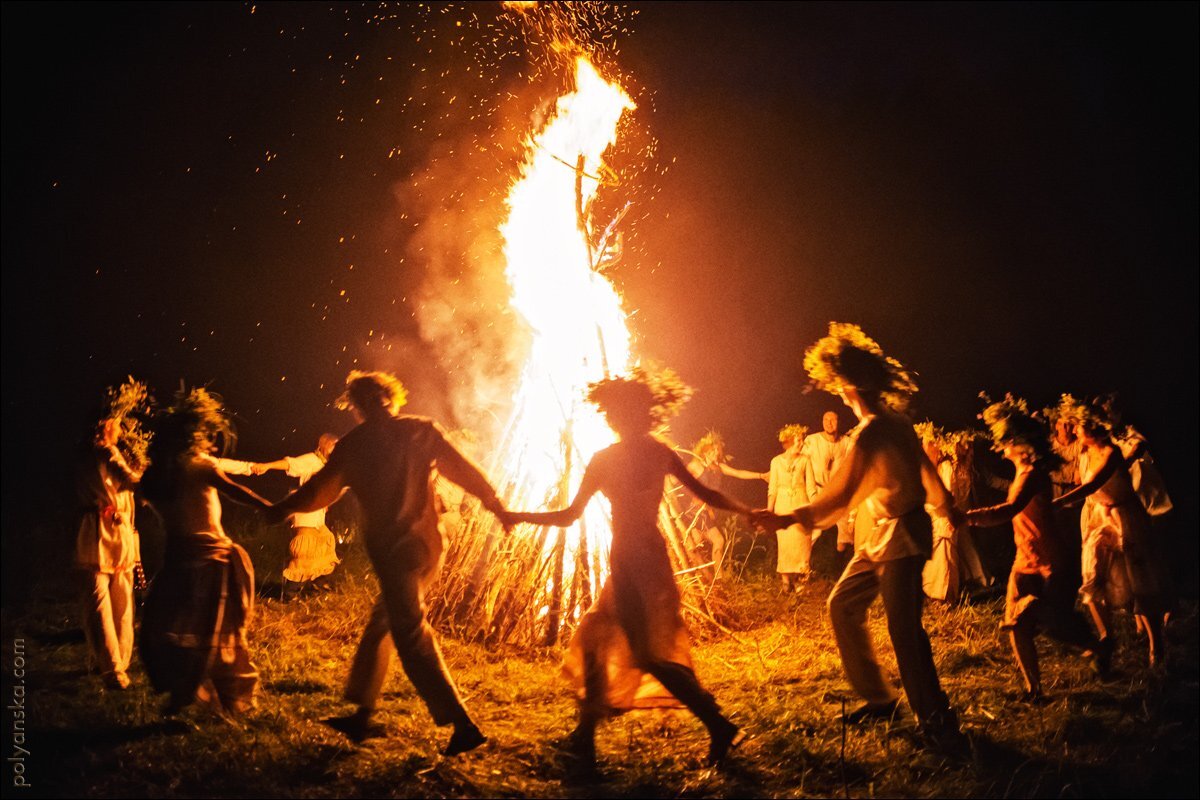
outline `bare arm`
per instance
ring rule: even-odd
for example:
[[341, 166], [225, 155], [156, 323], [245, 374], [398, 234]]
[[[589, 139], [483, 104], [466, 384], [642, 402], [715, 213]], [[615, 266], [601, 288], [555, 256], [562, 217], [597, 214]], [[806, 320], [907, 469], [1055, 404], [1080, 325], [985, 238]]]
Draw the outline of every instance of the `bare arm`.
[[936, 467], [922, 449], [920, 456], [920, 467], [922, 483], [926, 493], [926, 502], [936, 510], [944, 512], [953, 506], [953, 497], [938, 473]]
[[1018, 484], [1017, 491], [1014, 497], [1010, 500], [1000, 504], [976, 509], [967, 512], [966, 518], [969, 525], [981, 527], [997, 526], [1011, 520], [1025, 508], [1033, 499], [1037, 493], [1036, 484], [1028, 478], [1031, 473], [1018, 474], [1015, 480]]
[[745, 480], [759, 480], [770, 481], [770, 472], [757, 472], [730, 467], [727, 463], [720, 462], [718, 466], [721, 472], [727, 476]]
[[238, 504], [250, 506], [260, 510], [267, 510], [271, 508], [271, 504], [266, 500], [249, 489], [231, 480], [220, 467], [217, 463], [213, 463], [205, 472], [207, 482], [223, 496]]
[[115, 475], [120, 483], [126, 486], [132, 486], [140, 480], [142, 474], [130, 466], [115, 444], [102, 449], [107, 459], [108, 467]]
[[579, 519], [591, 497], [600, 489], [599, 469], [594, 460], [585, 471], [579, 490], [569, 506], [556, 511], [536, 512], [508, 512], [513, 522], [566, 527]]
[[749, 515], [750, 509], [740, 502], [704, 485], [690, 470], [675, 453], [667, 450], [668, 472], [704, 503], [719, 508]]
[[1090, 479], [1054, 500], [1055, 507], [1059, 507], [1072, 505], [1082, 500], [1103, 486], [1122, 464], [1122, 458], [1119, 451], [1116, 447], [1110, 447], [1102, 465]]

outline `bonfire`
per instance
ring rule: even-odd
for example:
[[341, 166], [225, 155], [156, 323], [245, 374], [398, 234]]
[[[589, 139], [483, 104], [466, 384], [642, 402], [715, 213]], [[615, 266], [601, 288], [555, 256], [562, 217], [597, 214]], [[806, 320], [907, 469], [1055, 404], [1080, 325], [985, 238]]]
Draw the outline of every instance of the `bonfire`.
[[[513, 409], [488, 472], [502, 484], [502, 497], [510, 508], [533, 510], [566, 506], [581, 482], [583, 468], [596, 452], [616, 440], [599, 413], [583, 401], [587, 384], [637, 366], [622, 297], [603, 272], [620, 260], [619, 227], [629, 203], [612, 219], [596, 225], [592, 212], [599, 191], [618, 184], [602, 157], [615, 142], [621, 118], [636, 106], [621, 85], [605, 79], [587, 55], [577, 51], [568, 63], [573, 70], [573, 88], [557, 99], [547, 119], [527, 137], [523, 162], [506, 200], [507, 215], [500, 227], [512, 305], [528, 325], [532, 342], [513, 399]], [[431, 617], [463, 636], [491, 641], [553, 646], [567, 635], [593, 601], [605, 579], [612, 528], [606, 502], [593, 502], [581, 520], [570, 527], [551, 530], [524, 526], [507, 536], [491, 516], [466, 507], [458, 530], [453, 532], [442, 584], [432, 598]], [[661, 508], [661, 521], [683, 589], [685, 607], [713, 623], [711, 570], [686, 545], [685, 522], [673, 499]]]

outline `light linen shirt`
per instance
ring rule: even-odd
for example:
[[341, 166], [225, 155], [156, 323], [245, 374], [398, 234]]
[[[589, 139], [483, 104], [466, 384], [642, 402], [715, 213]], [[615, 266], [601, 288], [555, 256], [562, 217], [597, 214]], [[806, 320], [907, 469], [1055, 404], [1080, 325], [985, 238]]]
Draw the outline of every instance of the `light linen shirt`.
[[[291, 477], [298, 478], [301, 486], [325, 466], [326, 461], [317, 452], [311, 452], [295, 457], [286, 457], [286, 474]], [[326, 525], [326, 512], [324, 508], [314, 511], [297, 513], [290, 516], [290, 523], [293, 528], [320, 528]]]

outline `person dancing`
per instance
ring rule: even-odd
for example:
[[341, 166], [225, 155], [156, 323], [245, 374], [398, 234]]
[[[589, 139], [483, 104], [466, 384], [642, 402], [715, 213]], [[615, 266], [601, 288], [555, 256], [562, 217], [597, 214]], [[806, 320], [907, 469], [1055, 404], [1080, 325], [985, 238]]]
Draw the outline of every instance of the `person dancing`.
[[[806, 501], [805, 475], [808, 459], [803, 450], [807, 427], [791, 423], [780, 429], [778, 437], [785, 450], [771, 460], [767, 508], [777, 514], [787, 514]], [[797, 524], [777, 531], [777, 571], [781, 580], [781, 591], [786, 592], [799, 591], [802, 583], [810, 577], [812, 537]]]
[[830, 620], [848, 681], [866, 704], [844, 716], [849, 723], [893, 716], [899, 700], [880, 669], [866, 626], [867, 609], [882, 595], [889, 633], [906, 694], [927, 744], [953, 752], [961, 752], [963, 742], [956, 715], [940, 685], [927, 634], [922, 625], [922, 569], [932, 546], [932, 523], [925, 507], [927, 498], [934, 512], [960, 525], [961, 515], [919, 442], [911, 421], [900, 410], [917, 388], [909, 373], [856, 325], [831, 322], [828, 335], [807, 350], [803, 364], [816, 387], [838, 395], [860, 421], [848, 435], [850, 446], [826, 487], [808, 503], [781, 517], [762, 510], [753, 517], [762, 526], [778, 528], [796, 523], [811, 531], [830, 527], [855, 508], [854, 554], [828, 598]]
[[1161, 664], [1166, 654], [1162, 620], [1171, 609], [1170, 579], [1148, 513], [1136, 493], [1123, 455], [1109, 437], [1104, 410], [1089, 403], [1075, 403], [1065, 411], [1074, 421], [1076, 435], [1082, 444], [1080, 467], [1081, 485], [1054, 500], [1055, 507], [1066, 507], [1084, 501], [1081, 526], [1083, 530], [1083, 583], [1079, 594], [1091, 613], [1101, 640], [1111, 635], [1111, 609], [1132, 604], [1135, 619], [1148, 636], [1148, 657], [1151, 668]]
[[968, 525], [989, 527], [1011, 522], [1017, 552], [1008, 581], [1002, 629], [1008, 630], [1016, 661], [1025, 683], [1027, 699], [1041, 701], [1042, 687], [1035, 636], [1041, 630], [1055, 640], [1092, 654], [1098, 674], [1107, 674], [1112, 653], [1111, 640], [1100, 642], [1073, 608], [1074, 593], [1065, 564], [1067, 546], [1057, 527], [1052, 507], [1054, 487], [1052, 472], [1058, 464], [1045, 425], [1029, 413], [1026, 401], [1008, 395], [1004, 400], [987, 405], [981, 416], [989, 428], [995, 446], [1016, 469], [1006, 502], [967, 512]]
[[[705, 503], [719, 508], [748, 514], [746, 506], [702, 484], [686, 467], [677, 454], [653, 433], [687, 398], [689, 391], [674, 377], [655, 379], [637, 370], [632, 376], [602, 380], [590, 386], [588, 399], [599, 408], [620, 440], [591, 457], [577, 494], [566, 509], [542, 512], [510, 512], [511, 521], [565, 527], [577, 520], [597, 491], [609, 499], [612, 510], [611, 572], [594, 606], [586, 613], [570, 644], [567, 667], [581, 685], [580, 721], [567, 743], [580, 769], [593, 770], [595, 765], [595, 731], [601, 719], [640, 707], [663, 707], [682, 703], [706, 725], [710, 738], [708, 761], [717, 764], [739, 740], [739, 728], [722, 714], [713, 696], [702, 687], [691, 665], [689, 642], [667, 546], [657, 522], [666, 477], [673, 477]], [[643, 674], [649, 674], [669, 695], [643, 683]]]
[[171, 694], [164, 712], [172, 715], [197, 700], [220, 713], [240, 713], [254, 706], [259, 675], [247, 652], [247, 632], [253, 609], [253, 567], [245, 550], [230, 539], [222, 528], [220, 496], [263, 510], [270, 506], [265, 500], [227, 477], [210, 454], [219, 443], [231, 441], [233, 430], [217, 396], [199, 388], [178, 394], [173, 405], [157, 420], [149, 450], [150, 463], [140, 484], [144, 495], [163, 520], [167, 542], [164, 565], [156, 577], [144, 607], [140, 652], [153, 689]]
[[425, 593], [440, 572], [446, 544], [435, 506], [434, 471], [482, 500], [483, 506], [505, 522], [503, 505], [481, 470], [448, 441], [442, 428], [431, 419], [398, 413], [407, 400], [407, 391], [392, 374], [354, 370], [349, 374], [339, 407], [352, 411], [359, 424], [338, 442], [324, 467], [293, 493], [273, 507], [269, 517], [279, 521], [291, 514], [315, 511], [334, 503], [348, 486], [359, 499], [365, 519], [363, 539], [381, 589], [366, 626], [347, 681], [345, 698], [358, 706], [352, 714], [328, 722], [357, 743], [378, 732], [371, 723], [391, 660], [390, 635], [404, 670], [438, 726], [454, 726], [443, 755], [452, 756], [469, 751], [488, 741], [470, 716], [444, 662], [435, 635], [426, 617]]

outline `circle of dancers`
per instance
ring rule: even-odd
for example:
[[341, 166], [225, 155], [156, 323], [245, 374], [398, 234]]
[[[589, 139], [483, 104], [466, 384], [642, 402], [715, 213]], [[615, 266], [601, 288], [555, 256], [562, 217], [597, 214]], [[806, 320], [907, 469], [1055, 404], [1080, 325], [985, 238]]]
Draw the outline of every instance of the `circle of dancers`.
[[[841, 717], [847, 724], [894, 716], [900, 699], [878, 663], [867, 628], [867, 610], [880, 598], [903, 689], [924, 743], [945, 752], [961, 751], [965, 743], [954, 708], [941, 687], [921, 613], [926, 597], [951, 602], [992, 582], [975, 549], [971, 531], [1011, 524], [1016, 553], [1007, 582], [1002, 620], [1028, 699], [1043, 699], [1036, 636], [1043, 634], [1090, 658], [1098, 676], [1108, 675], [1114, 648], [1113, 611], [1128, 608], [1148, 643], [1148, 664], [1160, 668], [1166, 655], [1163, 631], [1175, 601], [1159, 521], [1172, 505], [1142, 435], [1123, 424], [1112, 397], [1086, 402], [1065, 394], [1053, 408], [1033, 411], [1022, 398], [983, 399], [983, 431], [943, 431], [928, 423], [914, 424], [906, 412], [917, 389], [911, 373], [854, 324], [831, 323], [828, 333], [805, 353], [804, 364], [813, 386], [840, 398], [857, 422], [843, 434], [837, 412], [826, 412], [816, 433], [794, 423], [778, 431], [782, 451], [762, 474], [730, 467], [720, 436], [711, 431], [689, 452], [668, 445], [665, 428], [691, 392], [673, 373], [638, 370], [591, 384], [586, 398], [602, 413], [618, 440], [590, 458], [576, 495], [564, 509], [507, 509], [483, 471], [434, 420], [401, 413], [407, 391], [390, 373], [353, 371], [338, 403], [358, 424], [340, 440], [324, 434], [311, 452], [259, 463], [220, 457], [234, 433], [219, 397], [203, 388], [181, 390], [165, 408], [152, 408], [147, 387], [133, 379], [109, 392], [78, 474], [82, 514], [75, 554], [89, 656], [109, 689], [126, 689], [133, 648], [134, 587], [145, 586], [134, 514], [140, 498], [161, 518], [166, 537], [165, 560], [146, 597], [138, 647], [152, 689], [166, 695], [165, 715], [198, 703], [230, 716], [253, 708], [260, 678], [247, 646], [255, 598], [252, 560], [222, 527], [222, 499], [257, 508], [269, 523], [288, 522], [290, 560], [283, 572], [285, 598], [329, 579], [340, 559], [323, 511], [350, 490], [362, 508], [361, 537], [380, 586], [348, 675], [344, 696], [354, 709], [327, 722], [356, 743], [383, 732], [373, 721], [393, 652], [437, 725], [451, 728], [444, 755], [466, 753], [485, 742], [448, 670], [426, 613], [426, 594], [440, 573], [446, 548], [435, 481], [448, 481], [478, 500], [508, 533], [520, 525], [565, 527], [578, 520], [596, 493], [611, 503], [612, 533], [608, 578], [569, 642], [564, 664], [578, 691], [578, 724], [562, 746], [574, 769], [595, 770], [595, 730], [605, 719], [635, 708], [686, 707], [709, 733], [708, 764], [720, 764], [745, 737], [694, 672], [675, 574], [657, 517], [670, 478], [696, 497], [693, 547], [710, 548], [715, 577], [729, 548], [711, 508], [734, 512], [776, 535], [780, 591], [797, 591], [810, 576], [813, 542], [829, 535], [846, 561], [826, 604], [847, 682], [863, 703]], [[273, 504], [228, 476], [260, 474], [280, 470], [301, 484], [283, 500]], [[756, 510], [712, 487], [720, 476], [768, 482], [767, 505]], [[1015, 472], [1005, 481], [976, 464], [974, 442], [986, 436]], [[984, 484], [1006, 491], [1003, 503], [984, 504], [977, 491]], [[1070, 579], [1077, 563], [1083, 585]]]

